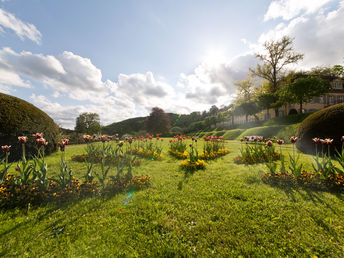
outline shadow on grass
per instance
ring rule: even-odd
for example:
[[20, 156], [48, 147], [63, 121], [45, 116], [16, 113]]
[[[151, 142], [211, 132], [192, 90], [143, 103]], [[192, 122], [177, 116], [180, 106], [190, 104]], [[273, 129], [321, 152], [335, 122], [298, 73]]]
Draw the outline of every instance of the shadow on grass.
[[178, 190], [182, 190], [183, 186], [183, 184], [188, 182], [190, 178], [197, 170], [182, 170], [184, 171], [184, 175], [180, 182], [178, 184]]

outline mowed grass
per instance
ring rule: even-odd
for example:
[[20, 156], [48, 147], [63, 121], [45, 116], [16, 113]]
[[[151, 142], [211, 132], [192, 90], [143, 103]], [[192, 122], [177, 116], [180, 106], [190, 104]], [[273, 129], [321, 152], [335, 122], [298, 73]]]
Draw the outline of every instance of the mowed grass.
[[[208, 162], [208, 169], [186, 176], [179, 166], [180, 161], [167, 155], [168, 144], [165, 138], [164, 145], [165, 160], [159, 161], [144, 160], [141, 166], [136, 168], [136, 174], [149, 174], [152, 178], [151, 188], [134, 192], [127, 204], [123, 205], [129, 193], [118, 194], [110, 198], [92, 198], [60, 204], [51, 203], [43, 206], [24, 209], [0, 211], [0, 256], [102, 256], [145, 257], [150, 256], [163, 257], [186, 256], [311, 256], [342, 256], [344, 251], [344, 194], [339, 194], [312, 190], [299, 187], [273, 187], [262, 182], [260, 177], [266, 170], [264, 164], [246, 166], [233, 163], [233, 158], [239, 155], [240, 142], [231, 141], [225, 144], [232, 152], [216, 161]], [[76, 177], [81, 178], [85, 172], [85, 165], [70, 161], [71, 154], [82, 154], [84, 146], [67, 146], [67, 161], [72, 167]], [[59, 158], [59, 152], [47, 157], [52, 175], [57, 173]], [[302, 155], [306, 170], [311, 168], [312, 156]], [[291, 148], [283, 149], [284, 154], [291, 153]], [[197, 145], [201, 149], [202, 141]]]

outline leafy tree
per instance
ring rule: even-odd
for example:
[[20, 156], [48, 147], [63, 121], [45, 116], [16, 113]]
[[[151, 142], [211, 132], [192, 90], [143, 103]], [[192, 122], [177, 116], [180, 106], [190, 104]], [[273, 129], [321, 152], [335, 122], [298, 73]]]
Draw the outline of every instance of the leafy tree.
[[100, 132], [101, 131], [100, 120], [99, 115], [96, 113], [88, 113], [86, 112], [81, 114], [77, 117], [76, 122], [75, 131], [80, 132], [78, 133], [96, 134]]
[[252, 97], [253, 98], [255, 87], [256, 87], [254, 77], [253, 79], [252, 74], [248, 74], [245, 79], [241, 81], [237, 81], [233, 84], [238, 87], [238, 95], [237, 99], [240, 99], [246, 101], [251, 101]]
[[256, 97], [257, 100], [257, 104], [260, 109], [266, 109], [267, 113], [267, 118], [269, 118], [269, 109], [273, 106], [271, 105], [275, 102], [275, 98], [274, 94], [267, 92], [259, 92]]
[[152, 107], [152, 111], [146, 120], [146, 125], [147, 131], [154, 134], [161, 133], [165, 133], [169, 131], [170, 127], [170, 120], [166, 113], [165, 114], [164, 110], [158, 107], [154, 107], [153, 109]]
[[324, 82], [321, 78], [317, 77], [315, 77], [309, 76], [311, 77], [299, 78], [297, 79], [293, 82], [287, 85], [286, 90], [286, 96], [292, 104], [293, 103], [297, 103], [301, 106], [300, 107], [299, 113], [302, 113], [302, 107], [303, 103], [308, 102], [314, 97], [324, 95], [322, 94], [328, 93], [331, 89], [331, 88], [328, 83]]
[[[292, 45], [293, 42], [291, 38], [284, 36], [281, 40], [275, 41], [273, 40], [265, 42], [263, 46], [266, 53], [256, 53], [256, 57], [263, 63], [261, 64], [257, 64], [257, 67], [254, 69], [249, 69], [253, 74], [259, 77], [264, 79], [270, 83], [270, 93], [276, 94], [280, 88], [280, 82], [283, 77], [284, 73], [284, 69], [287, 65], [295, 63], [303, 59], [303, 54], [298, 53], [294, 52]], [[276, 104], [275, 109], [275, 115], [278, 116], [278, 108]], [[275, 95], [276, 99], [278, 97]]]
[[257, 105], [256, 102], [257, 101], [242, 101], [244, 102], [240, 102], [236, 105], [234, 113], [241, 115], [245, 115], [246, 119], [246, 122], [248, 122], [248, 116], [250, 115], [254, 115], [256, 120], [260, 120], [259, 119], [256, 115], [256, 114], [259, 110]]
[[211, 106], [211, 107], [208, 113], [210, 116], [214, 116], [217, 115], [217, 114], [219, 111], [218, 107], [215, 105]]

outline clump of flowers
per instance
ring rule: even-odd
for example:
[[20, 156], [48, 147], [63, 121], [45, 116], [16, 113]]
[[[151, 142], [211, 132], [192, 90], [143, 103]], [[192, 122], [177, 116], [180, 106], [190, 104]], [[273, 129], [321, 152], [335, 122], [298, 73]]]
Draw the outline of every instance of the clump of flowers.
[[194, 147], [193, 144], [188, 145], [190, 146], [189, 157], [188, 159], [181, 162], [180, 164], [181, 168], [185, 170], [187, 172], [192, 172], [196, 170], [205, 169], [206, 167], [206, 162], [203, 160], [199, 159], [197, 148]]
[[[333, 157], [338, 163], [340, 167], [336, 166], [332, 161], [329, 151], [327, 155], [322, 149], [322, 157], [320, 158], [318, 154], [317, 147], [316, 148], [315, 164], [312, 164], [313, 168], [311, 172], [303, 170], [302, 169], [303, 164], [300, 164], [299, 159], [299, 155], [295, 157], [294, 144], [298, 141], [297, 137], [292, 137], [291, 141], [293, 144], [293, 156], [289, 155], [290, 160], [289, 173], [284, 167], [284, 162], [281, 163], [281, 166], [279, 174], [276, 170], [277, 165], [267, 164], [269, 171], [263, 175], [263, 181], [272, 184], [283, 184], [287, 183], [295, 185], [300, 185], [324, 190], [329, 189], [339, 191], [344, 191], [344, 154], [337, 151], [337, 155]], [[325, 139], [313, 138], [312, 140], [317, 146], [320, 142], [324, 146], [328, 146], [333, 143], [333, 139]]]
[[184, 140], [187, 137], [184, 135], [177, 135], [173, 137], [175, 138], [169, 141], [170, 145], [169, 150], [168, 150], [171, 155], [179, 159], [185, 159], [187, 158], [189, 154], [186, 149], [187, 149], [187, 146]]
[[279, 160], [281, 157], [281, 153], [276, 152], [275, 147], [273, 143], [273, 140], [267, 138], [265, 144], [262, 139], [263, 138], [255, 136], [251, 144], [249, 144], [250, 137], [245, 136], [247, 137], [244, 138], [246, 143], [245, 145], [241, 145], [240, 151], [240, 155], [234, 159], [235, 162], [239, 164], [250, 164], [268, 162]]
[[204, 139], [203, 152], [199, 154], [200, 159], [207, 160], [212, 160], [225, 155], [229, 153], [229, 149], [225, 148], [224, 142], [225, 143], [224, 139], [222, 136], [218, 137], [215, 135], [212, 136], [205, 137], [204, 136], [203, 141]]

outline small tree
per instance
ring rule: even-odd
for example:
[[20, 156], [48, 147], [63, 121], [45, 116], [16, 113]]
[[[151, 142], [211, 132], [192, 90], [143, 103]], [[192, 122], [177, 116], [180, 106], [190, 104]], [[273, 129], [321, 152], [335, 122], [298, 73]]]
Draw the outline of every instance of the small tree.
[[164, 111], [164, 110], [158, 107], [154, 107], [153, 109], [152, 107], [152, 111], [146, 120], [146, 127], [147, 131], [154, 134], [161, 133], [165, 133], [169, 131], [170, 127], [170, 120], [168, 116]]
[[235, 108], [235, 112], [236, 114], [245, 115], [246, 121], [247, 123], [248, 121], [248, 116], [250, 115], [254, 115], [257, 122], [259, 119], [256, 115], [259, 110], [255, 101], [246, 101], [244, 102], [237, 103], [237, 105]]
[[[256, 56], [263, 64], [257, 64], [257, 68], [249, 70], [255, 75], [266, 80], [271, 84], [270, 93], [276, 94], [280, 87], [280, 82], [283, 78], [285, 66], [295, 63], [303, 59], [303, 54], [298, 53], [294, 52], [292, 45], [292, 39], [286, 36], [284, 36], [281, 40], [277, 41], [272, 40], [265, 42], [263, 46], [266, 53], [257, 53]], [[275, 115], [278, 116], [278, 108], [275, 104]]]
[[95, 134], [99, 133], [101, 131], [100, 120], [99, 115], [96, 113], [88, 113], [86, 112], [81, 114], [77, 117], [76, 122], [75, 131], [80, 133]]
[[299, 78], [297, 79], [293, 82], [287, 85], [286, 91], [287, 93], [287, 97], [291, 103], [298, 103], [300, 106], [299, 113], [302, 113], [302, 107], [303, 103], [308, 102], [314, 97], [323, 95], [324, 94], [329, 92], [331, 88], [329, 84], [325, 82], [320, 78], [316, 77], [307, 77], [305, 78]]

